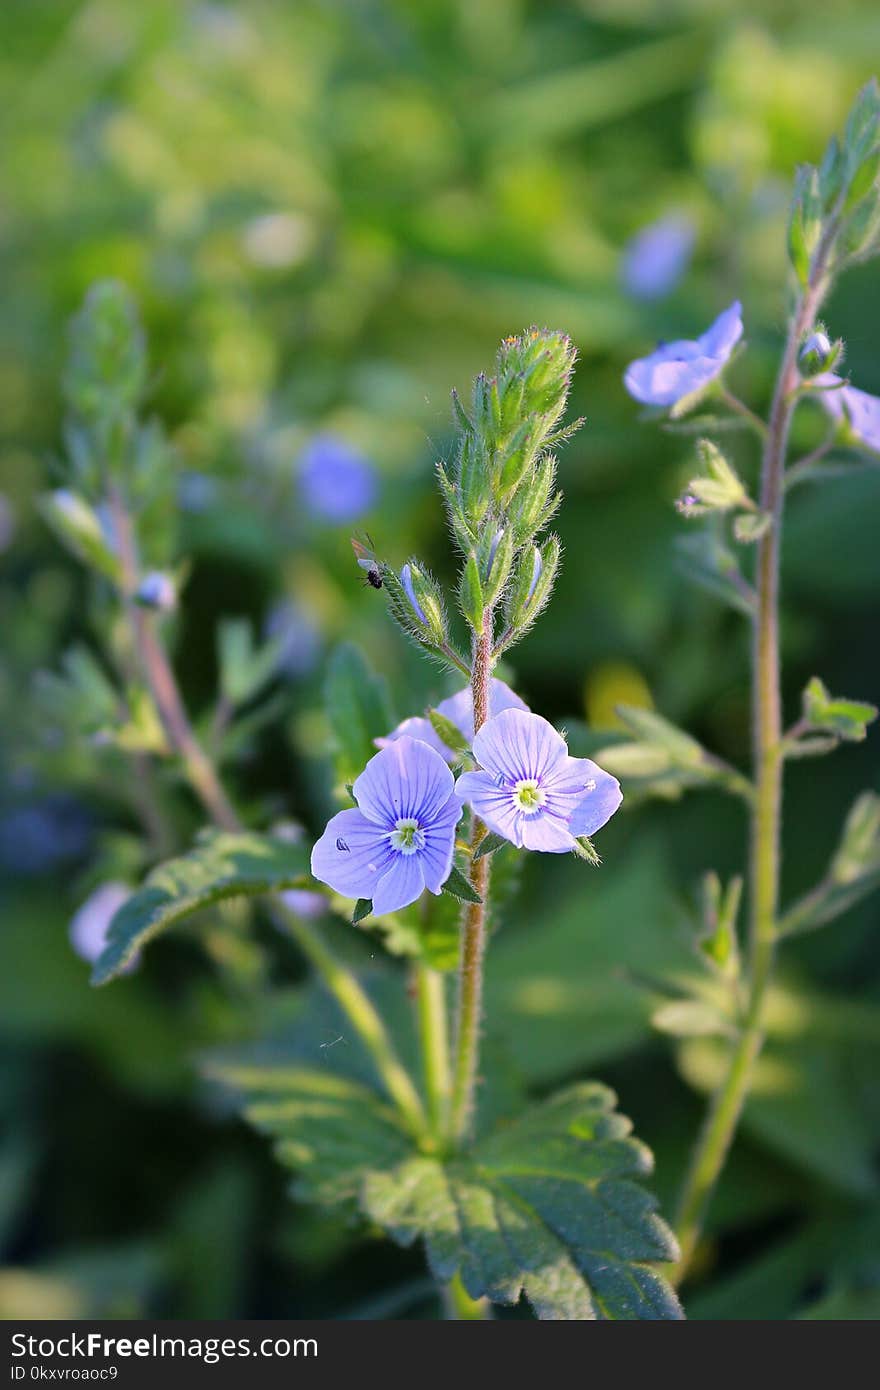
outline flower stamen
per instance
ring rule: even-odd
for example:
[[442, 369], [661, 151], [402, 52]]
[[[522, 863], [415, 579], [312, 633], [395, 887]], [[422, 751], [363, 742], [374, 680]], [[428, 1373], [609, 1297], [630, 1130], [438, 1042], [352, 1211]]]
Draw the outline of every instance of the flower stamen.
[[416, 819], [410, 818], [403, 818], [396, 821], [395, 828], [390, 835], [390, 841], [393, 847], [400, 853], [406, 856], [414, 854], [425, 846], [425, 834]]
[[514, 784], [513, 791], [513, 799], [517, 809], [527, 815], [535, 815], [545, 803], [546, 795], [536, 779], [521, 779]]

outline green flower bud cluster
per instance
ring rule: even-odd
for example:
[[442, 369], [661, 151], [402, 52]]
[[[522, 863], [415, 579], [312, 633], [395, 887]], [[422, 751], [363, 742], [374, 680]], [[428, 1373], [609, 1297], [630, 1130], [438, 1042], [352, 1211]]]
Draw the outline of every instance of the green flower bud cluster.
[[876, 79], [872, 79], [859, 93], [850, 113], [842, 139], [832, 137], [819, 167], [804, 165], [798, 169], [789, 225], [789, 258], [802, 287], [809, 283], [816, 253], [820, 246], [831, 246], [832, 254], [825, 258], [826, 270], [830, 274], [855, 261], [865, 259], [880, 249], [880, 91]]
[[455, 393], [452, 400], [460, 434], [454, 465], [438, 467], [439, 482], [455, 540], [464, 558], [458, 593], [460, 609], [473, 632], [481, 632], [492, 613], [502, 606], [506, 624], [496, 652], [504, 650], [528, 628], [548, 600], [559, 563], [559, 539], [538, 540], [560, 504], [562, 495], [556, 490], [556, 461], [551, 451], [553, 445], [568, 437], [580, 423], [561, 430], [576, 353], [570, 340], [565, 334], [532, 328], [520, 336], [505, 339], [500, 346], [492, 376], [478, 375], [468, 410]]

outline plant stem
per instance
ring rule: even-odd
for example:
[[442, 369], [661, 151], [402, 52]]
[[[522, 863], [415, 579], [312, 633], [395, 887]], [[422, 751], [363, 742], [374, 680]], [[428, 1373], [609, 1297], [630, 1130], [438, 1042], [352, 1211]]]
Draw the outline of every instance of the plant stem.
[[[212, 762], [199, 743], [189, 719], [170, 662], [146, 611], [131, 600], [139, 571], [132, 519], [121, 495], [116, 490], [108, 497], [123, 571], [127, 605], [140, 664], [171, 745], [182, 760], [190, 785], [217, 827], [234, 832], [244, 828]], [[272, 914], [292, 936], [347, 1015], [370, 1054], [382, 1080], [410, 1129], [419, 1137], [425, 1133], [427, 1122], [422, 1102], [408, 1072], [398, 1058], [381, 1017], [353, 973], [338, 960], [309, 925], [291, 912], [278, 897], [272, 899]]]
[[447, 1126], [451, 1082], [445, 984], [445, 976], [419, 960], [416, 966], [416, 984], [419, 1030], [429, 1117], [438, 1139], [445, 1135]]
[[741, 400], [722, 384], [718, 388], [719, 398], [732, 412], [741, 416], [762, 440], [766, 440], [768, 431], [765, 422]]
[[681, 1256], [675, 1271], [678, 1281], [685, 1275], [698, 1240], [709, 1202], [725, 1162], [750, 1087], [754, 1065], [763, 1044], [763, 1006], [774, 963], [779, 885], [783, 753], [780, 684], [779, 625], [779, 578], [786, 450], [799, 382], [797, 355], [801, 340], [812, 327], [825, 289], [824, 267], [828, 246], [826, 242], [817, 253], [810, 281], [800, 297], [791, 322], [773, 397], [762, 462], [761, 507], [773, 520], [759, 544], [756, 587], [758, 603], [753, 633], [752, 724], [755, 794], [751, 814], [750, 886], [751, 898], [747, 1002], [740, 1035], [728, 1061], [726, 1073], [712, 1101], [680, 1195], [676, 1224]]
[[[463, 913], [458, 981], [459, 986], [456, 1047], [451, 1116], [451, 1137], [458, 1145], [467, 1138], [473, 1120], [482, 1012], [483, 960], [485, 952], [490, 871], [490, 855], [475, 858], [475, 853], [486, 833], [486, 826], [474, 815], [471, 833], [469, 881], [480, 902], [466, 904]], [[475, 639], [471, 682], [475, 735], [488, 719], [493, 637], [491, 612], [484, 616], [483, 629]]]

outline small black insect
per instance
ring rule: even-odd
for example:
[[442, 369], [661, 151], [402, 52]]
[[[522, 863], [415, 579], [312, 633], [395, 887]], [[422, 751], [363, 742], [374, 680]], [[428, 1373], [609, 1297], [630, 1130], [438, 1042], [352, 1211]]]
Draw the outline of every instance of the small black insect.
[[346, 841], [339, 836], [336, 840], [336, 847], [339, 852], [350, 852], [350, 848]]
[[384, 579], [384, 565], [378, 559], [375, 554], [371, 537], [367, 534], [365, 538], [367, 544], [357, 538], [352, 538], [351, 544], [359, 567], [365, 571], [364, 584], [378, 590], [382, 590]]

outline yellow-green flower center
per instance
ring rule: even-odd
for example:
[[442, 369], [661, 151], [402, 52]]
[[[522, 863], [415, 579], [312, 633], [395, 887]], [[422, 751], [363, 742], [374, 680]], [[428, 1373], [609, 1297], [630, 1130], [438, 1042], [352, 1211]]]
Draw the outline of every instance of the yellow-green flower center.
[[403, 855], [411, 855], [425, 846], [425, 835], [417, 820], [410, 818], [398, 819], [395, 825], [395, 829], [391, 832], [390, 839], [392, 846]]
[[513, 797], [517, 809], [528, 815], [536, 814], [544, 804], [546, 797], [543, 790], [535, 779], [523, 779], [514, 784]]

